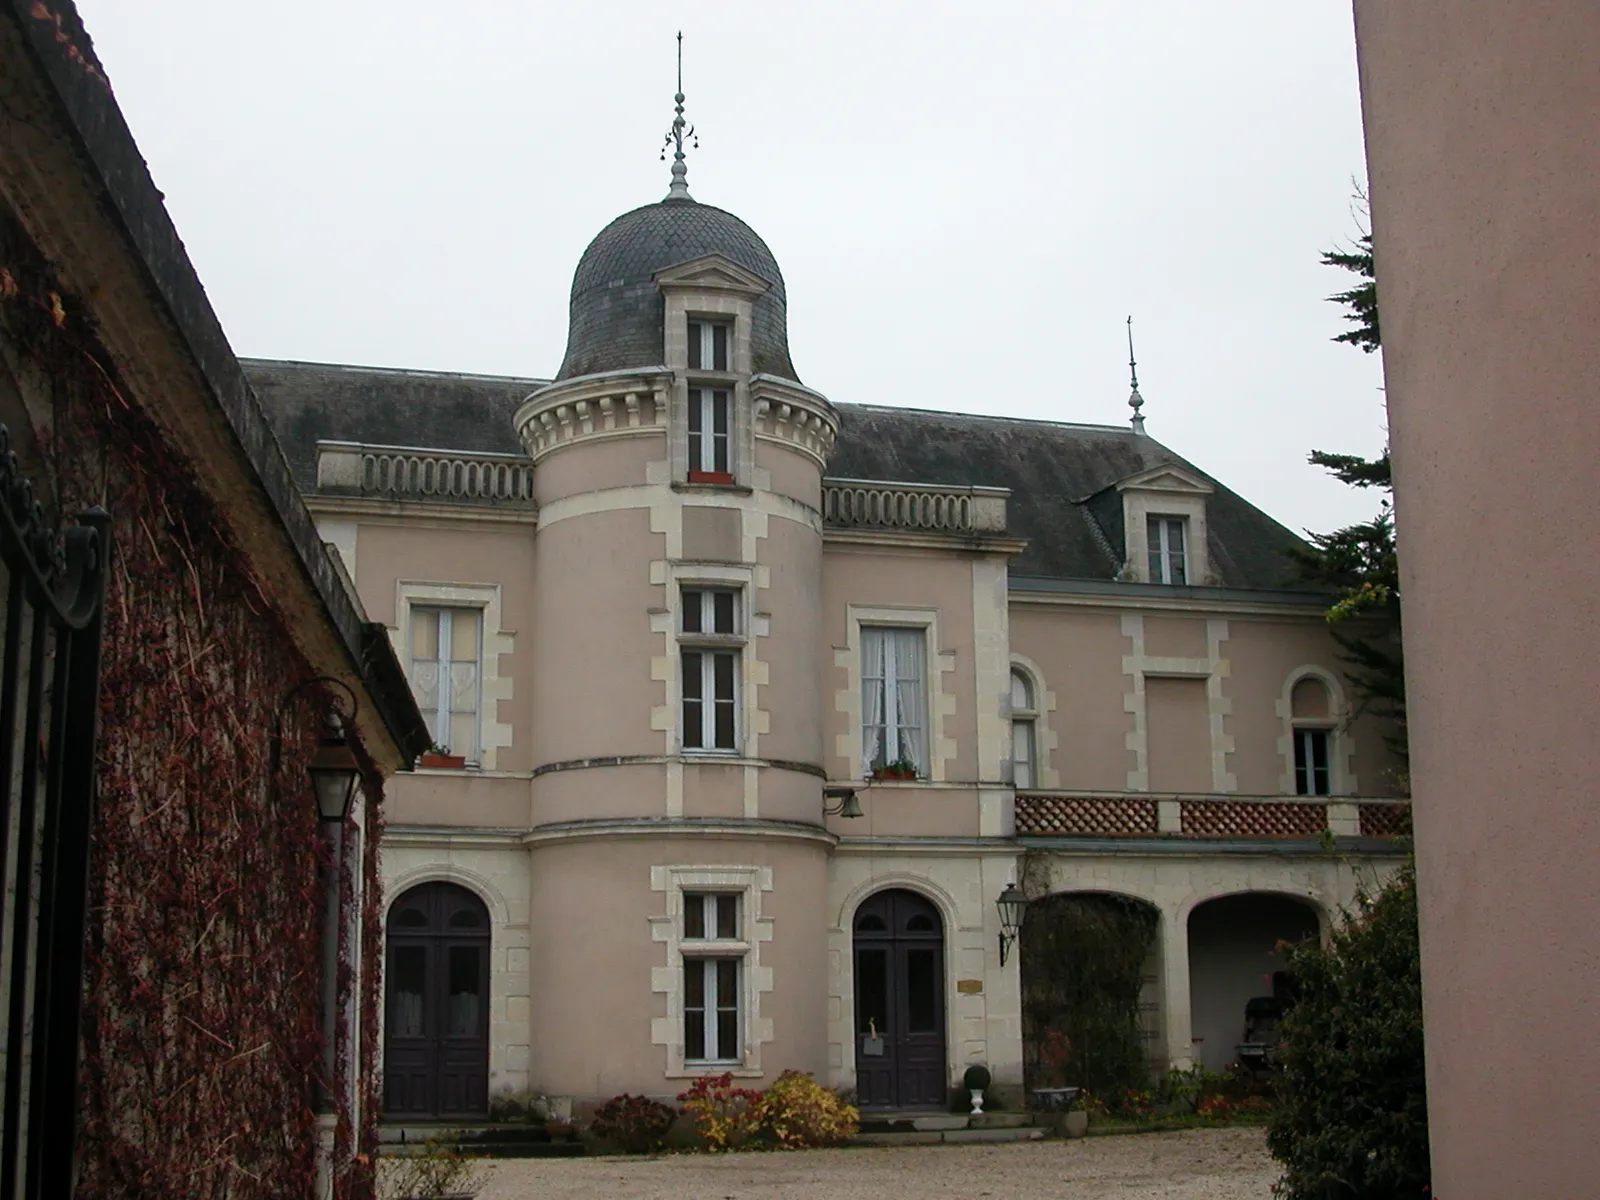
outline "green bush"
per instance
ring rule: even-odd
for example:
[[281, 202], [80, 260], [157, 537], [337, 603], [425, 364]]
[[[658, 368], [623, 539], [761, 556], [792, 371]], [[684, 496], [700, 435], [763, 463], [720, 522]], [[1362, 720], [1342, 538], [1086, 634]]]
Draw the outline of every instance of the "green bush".
[[1291, 950], [1286, 964], [1296, 977], [1300, 996], [1280, 1023], [1278, 1105], [1269, 1125], [1268, 1146], [1285, 1171], [1276, 1193], [1287, 1200], [1391, 1200], [1428, 1196], [1430, 1184], [1415, 876], [1409, 865], [1382, 889], [1363, 899], [1324, 949], [1311, 942]]

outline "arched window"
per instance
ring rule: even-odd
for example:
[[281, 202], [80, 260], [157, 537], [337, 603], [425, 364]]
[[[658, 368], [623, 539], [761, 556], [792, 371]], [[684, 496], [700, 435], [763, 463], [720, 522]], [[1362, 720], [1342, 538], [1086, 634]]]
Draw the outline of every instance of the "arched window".
[[1326, 682], [1318, 677], [1307, 675], [1294, 682], [1290, 695], [1293, 774], [1296, 795], [1332, 795], [1334, 790], [1335, 747], [1337, 723], [1333, 696]]
[[1012, 756], [1014, 786], [1020, 789], [1038, 787], [1037, 754], [1037, 690], [1031, 676], [1021, 668], [1013, 667], [1011, 673]]

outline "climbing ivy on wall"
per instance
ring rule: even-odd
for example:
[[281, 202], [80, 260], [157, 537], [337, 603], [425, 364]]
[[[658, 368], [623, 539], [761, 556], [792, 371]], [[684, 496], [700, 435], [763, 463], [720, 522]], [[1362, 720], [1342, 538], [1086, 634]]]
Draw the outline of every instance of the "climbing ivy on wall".
[[[0, 211], [0, 342], [17, 376], [48, 401], [41, 439], [62, 520], [96, 502], [112, 514], [115, 543], [107, 600], [98, 769], [100, 806], [94, 836], [82, 1043], [80, 1119], [81, 1198], [152, 1196], [275, 1200], [312, 1194], [315, 1172], [314, 1086], [321, 1071], [319, 996], [321, 895], [317, 874], [328, 855], [303, 767], [315, 746], [324, 698], [308, 693], [282, 717], [282, 768], [270, 774], [271, 738], [279, 703], [311, 671], [207, 495], [125, 387], [87, 320], [7, 212]], [[372, 1196], [379, 976], [372, 970], [361, 979], [359, 1083], [368, 1100], [359, 1129], [341, 1097], [334, 1153], [341, 1200]], [[359, 871], [366, 887], [359, 925], [368, 947], [381, 944], [377, 850], [381, 778], [366, 761], [367, 837], [346, 881]], [[340, 981], [347, 997], [357, 977], [357, 946], [342, 937]], [[348, 1076], [351, 1047], [343, 1036], [338, 1048]]]
[[1152, 907], [1131, 897], [1096, 892], [1049, 895], [1031, 902], [1019, 939], [1027, 1087], [1082, 1086], [1101, 1094], [1148, 1083], [1139, 1009], [1143, 970], [1157, 932], [1158, 914]]

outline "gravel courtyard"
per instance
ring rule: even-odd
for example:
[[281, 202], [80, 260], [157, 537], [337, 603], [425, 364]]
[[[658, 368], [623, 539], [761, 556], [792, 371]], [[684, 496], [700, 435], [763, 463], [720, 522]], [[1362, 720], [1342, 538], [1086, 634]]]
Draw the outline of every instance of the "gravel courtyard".
[[723, 1155], [681, 1155], [652, 1159], [605, 1158], [510, 1161], [494, 1164], [492, 1180], [479, 1194], [479, 1200], [604, 1200], [611, 1197], [649, 1200], [972, 1200], [978, 1196], [1020, 1200], [1036, 1197], [1062, 1197], [1079, 1200], [1269, 1200], [1276, 1175], [1259, 1129], [1227, 1129], [1024, 1143], [904, 1147]]

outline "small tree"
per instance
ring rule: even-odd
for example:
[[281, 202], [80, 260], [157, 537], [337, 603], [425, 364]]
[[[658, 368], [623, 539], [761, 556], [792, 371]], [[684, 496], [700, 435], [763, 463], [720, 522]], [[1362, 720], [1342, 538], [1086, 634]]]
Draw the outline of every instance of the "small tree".
[[[1398, 566], [1393, 515], [1391, 462], [1387, 448], [1375, 459], [1313, 450], [1308, 459], [1347, 484], [1361, 489], [1376, 488], [1384, 495], [1375, 518], [1324, 534], [1310, 534], [1311, 549], [1291, 549], [1289, 555], [1303, 580], [1330, 588], [1338, 597], [1326, 613], [1360, 708], [1395, 723], [1389, 746], [1403, 760], [1407, 757], [1406, 714]], [[1333, 338], [1372, 353], [1381, 346], [1372, 236], [1364, 227], [1353, 249], [1323, 252], [1322, 263], [1355, 273], [1361, 281], [1356, 286], [1328, 298], [1346, 308], [1345, 318], [1355, 326]], [[1358, 190], [1357, 199], [1364, 211], [1366, 197]], [[1348, 622], [1358, 617], [1367, 619], [1354, 627]]]
[[1280, 1024], [1278, 1104], [1269, 1128], [1268, 1145], [1285, 1170], [1275, 1192], [1286, 1200], [1394, 1200], [1427, 1197], [1430, 1181], [1415, 876], [1410, 864], [1372, 896], [1363, 897], [1325, 949], [1311, 942], [1290, 950], [1287, 964], [1298, 982], [1298, 999]]

